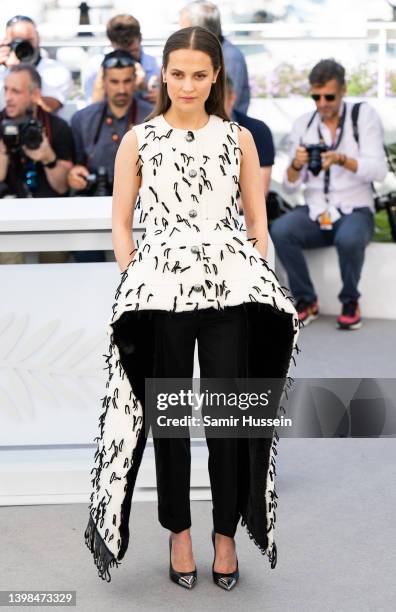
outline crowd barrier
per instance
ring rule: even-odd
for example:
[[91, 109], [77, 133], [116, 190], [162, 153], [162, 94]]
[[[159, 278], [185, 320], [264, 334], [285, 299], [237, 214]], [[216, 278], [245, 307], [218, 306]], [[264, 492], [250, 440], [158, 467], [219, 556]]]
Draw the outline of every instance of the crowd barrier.
[[[105, 382], [104, 357], [108, 350], [107, 326], [119, 277], [119, 269], [116, 262], [84, 263], [0, 265], [0, 417], [2, 425], [0, 432], [0, 505], [17, 504], [87, 502], [90, 488], [89, 472], [95, 448], [92, 440], [96, 435]], [[32, 253], [40, 251], [111, 249], [111, 198], [59, 198], [53, 199], [1, 200], [0, 205], [0, 252], [16, 252]], [[393, 281], [396, 244], [371, 244], [368, 249], [362, 282], [362, 308], [366, 316], [396, 318], [396, 289]], [[321, 300], [322, 312], [335, 312], [333, 304], [337, 283], [337, 269], [334, 250], [330, 249], [307, 253]], [[192, 442], [192, 499], [210, 499], [206, 441], [195, 438]], [[136, 499], [156, 499], [156, 486], [153, 449], [150, 438], [136, 486]], [[136, 222], [133, 235], [139, 240], [145, 228]], [[268, 261], [271, 266], [275, 266], [273, 245], [270, 239]], [[195, 357], [194, 377], [199, 377], [199, 364]]]

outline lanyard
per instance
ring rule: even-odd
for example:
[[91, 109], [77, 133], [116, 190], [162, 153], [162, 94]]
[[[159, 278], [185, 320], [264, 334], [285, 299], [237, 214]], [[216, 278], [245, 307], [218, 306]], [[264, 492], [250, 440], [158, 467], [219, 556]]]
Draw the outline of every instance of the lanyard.
[[[100, 134], [104, 123], [111, 125], [114, 119], [108, 115], [107, 110], [107, 106], [106, 102], [103, 106], [103, 108], [93, 141], [93, 144], [96, 145], [99, 139]], [[137, 104], [134, 98], [128, 110], [128, 120], [127, 131], [136, 123], [137, 109]], [[113, 133], [111, 137], [113, 141], [118, 141], [119, 137], [117, 133]]]
[[[337, 149], [341, 141], [343, 136], [345, 120], [346, 112], [346, 104], [343, 105], [343, 111], [338, 124], [338, 128], [340, 128], [338, 136], [336, 142], [332, 144], [328, 149], [332, 151]], [[324, 178], [324, 193], [326, 202], [328, 203], [328, 196], [330, 185], [330, 167], [325, 171]], [[319, 123], [317, 129], [320, 142], [324, 142], [323, 134], [322, 134]]]

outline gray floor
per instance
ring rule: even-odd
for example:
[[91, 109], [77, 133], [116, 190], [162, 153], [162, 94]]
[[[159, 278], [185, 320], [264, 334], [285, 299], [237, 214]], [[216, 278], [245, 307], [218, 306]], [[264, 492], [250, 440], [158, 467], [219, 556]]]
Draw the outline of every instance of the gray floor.
[[[1, 549], [0, 590], [19, 589], [76, 590], [78, 611], [187, 610], [313, 612], [338, 612], [393, 611], [395, 607], [396, 532], [394, 514], [396, 499], [396, 452], [395, 439], [280, 439], [277, 461], [277, 489], [279, 497], [276, 530], [278, 566], [271, 571], [267, 557], [263, 557], [250, 541], [243, 528], [239, 527], [236, 538], [240, 569], [240, 582], [232, 592], [221, 591], [211, 580], [212, 547], [210, 539], [211, 504], [207, 502], [192, 502], [194, 548], [200, 581], [190, 593], [169, 581], [167, 532], [157, 523], [156, 504], [147, 502], [134, 503], [132, 510], [132, 528], [130, 546], [120, 567], [113, 570], [111, 584], [99, 580], [90, 554], [83, 541], [83, 533], [87, 519], [87, 507], [83, 505], [0, 507], [0, 545]], [[343, 332], [334, 330], [334, 318], [322, 317], [302, 331], [296, 376], [393, 376], [393, 368], [396, 326], [394, 321], [366, 321], [361, 331]]]
[[300, 336], [298, 344], [302, 351], [296, 358], [295, 377], [367, 377], [394, 378], [396, 371], [395, 349], [396, 343], [396, 320], [374, 319], [363, 319], [363, 326], [358, 330], [340, 330], [335, 327], [337, 317], [320, 316], [315, 321], [300, 330]]

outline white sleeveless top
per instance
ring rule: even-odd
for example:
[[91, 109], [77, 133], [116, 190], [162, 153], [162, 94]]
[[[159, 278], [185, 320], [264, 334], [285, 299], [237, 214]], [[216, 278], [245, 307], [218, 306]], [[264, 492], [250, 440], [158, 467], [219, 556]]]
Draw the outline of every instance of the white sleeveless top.
[[244, 302], [257, 301], [269, 304], [296, 317], [295, 326], [298, 330], [297, 316], [290, 297], [286, 296], [274, 273], [241, 228], [238, 206], [240, 157], [242, 153], [239, 147], [239, 124], [210, 114], [208, 123], [201, 129], [190, 131], [174, 128], [160, 115], [150, 121], [133, 127], [138, 138], [139, 157], [137, 167], [131, 170], [141, 175], [142, 183], [134, 214], [146, 228], [133, 259], [124, 273], [111, 321], [115, 321], [125, 310], [158, 309], [181, 311], [213, 307], [219, 309]]

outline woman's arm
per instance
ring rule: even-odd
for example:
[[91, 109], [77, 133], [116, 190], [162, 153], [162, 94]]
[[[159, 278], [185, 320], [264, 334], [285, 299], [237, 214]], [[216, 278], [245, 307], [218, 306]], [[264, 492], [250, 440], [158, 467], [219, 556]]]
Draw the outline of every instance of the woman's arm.
[[265, 202], [264, 187], [261, 175], [258, 154], [253, 138], [249, 130], [242, 128], [239, 134], [239, 142], [242, 153], [240, 160], [240, 176], [239, 180], [241, 188], [241, 195], [243, 203], [243, 208], [248, 238], [254, 238], [258, 241], [252, 241], [253, 246], [259, 251], [263, 258], [267, 258], [268, 238], [268, 232], [266, 208]]
[[136, 134], [132, 129], [123, 137], [116, 156], [115, 165], [112, 206], [112, 238], [115, 256], [122, 273], [132, 260], [135, 247], [132, 235], [133, 217], [135, 204], [138, 194], [141, 182], [141, 177], [137, 175], [138, 168], [137, 164], [138, 158], [138, 143]]

